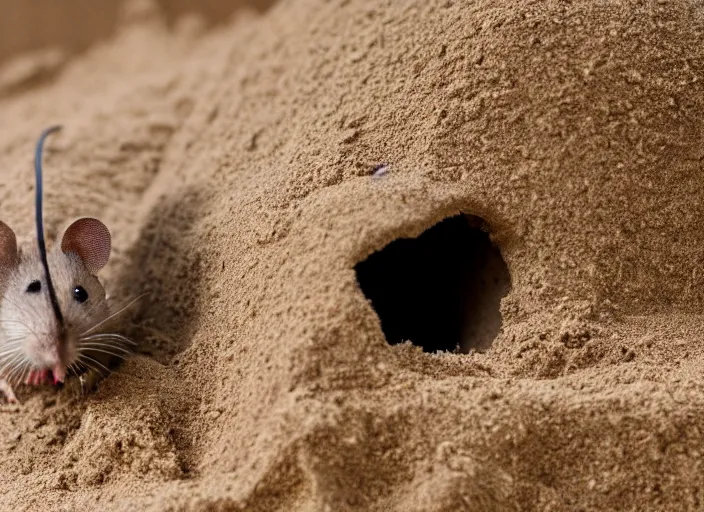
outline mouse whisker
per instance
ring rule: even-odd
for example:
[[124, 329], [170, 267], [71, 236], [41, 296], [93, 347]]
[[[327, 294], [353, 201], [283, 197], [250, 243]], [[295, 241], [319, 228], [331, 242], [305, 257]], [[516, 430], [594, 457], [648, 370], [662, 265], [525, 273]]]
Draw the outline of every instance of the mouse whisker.
[[[19, 333], [21, 329], [9, 327], [4, 327], [3, 325], [3, 331], [7, 333], [16, 332], [14, 333]], [[22, 324], [19, 322], [12, 322], [16, 324]]]
[[133, 354], [129, 350], [125, 350], [121, 347], [117, 347], [113, 345], [89, 345], [91, 346], [82, 347], [77, 350], [82, 354], [90, 354], [95, 352], [99, 352], [107, 350], [118, 353], [115, 355], [120, 355], [120, 359], [125, 359]]
[[0, 320], [0, 324], [18, 324], [26, 327], [26, 325], [25, 323], [18, 320], [10, 320], [4, 319], [6, 320]]
[[13, 354], [15, 354], [21, 350], [18, 344], [14, 348], [6, 350], [2, 352], [0, 352], [0, 359], [5, 359], [9, 357]]
[[78, 340], [78, 345], [84, 345], [87, 343], [109, 343], [116, 346], [123, 347], [129, 347], [132, 351], [137, 344], [128, 342], [120, 339], [121, 338], [95, 338], [87, 340]]
[[78, 361], [74, 361], [69, 365], [69, 369], [72, 375], [77, 376], [78, 376], [82, 373], [81, 371], [80, 364]]
[[19, 377], [24, 371], [28, 365], [26, 360], [20, 360], [14, 365], [13, 369], [9, 374], [6, 380], [11, 383], [18, 384], [22, 380], [15, 377]]
[[[6, 300], [21, 312], [30, 313], [36, 317], [41, 317], [37, 310], [35, 305], [32, 305], [32, 309], [33, 310], [29, 311], [19, 305], [14, 301], [5, 296], [5, 300]], [[19, 323], [23, 326], [29, 331], [36, 337], [37, 333], [29, 326], [25, 323], [20, 321], [14, 321]]]
[[19, 329], [3, 329], [5, 336], [12, 337], [5, 342], [15, 341], [17, 340], [16, 336], [20, 338], [21, 339], [27, 336], [27, 331]]
[[17, 364], [21, 364], [22, 356], [19, 352], [12, 357], [8, 357], [8, 359], [2, 366], [0, 370], [0, 375], [8, 377]]
[[100, 334], [96, 334], [85, 337], [80, 337], [78, 341], [103, 340], [112, 339], [119, 340], [132, 345], [137, 345], [137, 343], [130, 339], [125, 336], [119, 334], [113, 333], [102, 333]]
[[29, 374], [30, 376], [32, 370], [31, 365], [26, 365], [26, 369], [20, 374], [19, 382], [21, 383], [25, 383], [29, 377]]
[[6, 343], [16, 342], [16, 341], [24, 339], [26, 336], [26, 334], [25, 333], [21, 333], [17, 332], [13, 334], [19, 334], [18, 336], [14, 337], [12, 337], [6, 340]]
[[134, 352], [124, 347], [114, 344], [90, 343], [92, 344], [83, 344], [79, 346], [77, 350], [80, 352], [89, 352], [93, 349], [97, 348], [101, 348], [115, 350], [125, 354], [130, 355]]
[[116, 353], [102, 349], [94, 348], [89, 349], [85, 352], [92, 353], [100, 353], [109, 355], [115, 357], [117, 357], [124, 360], [129, 354], [122, 354]]
[[20, 367], [20, 371], [18, 372], [17, 379], [18, 384], [22, 383], [24, 379], [23, 378], [25, 374], [31, 370], [31, 364], [27, 361], [23, 361], [23, 362]]
[[15, 334], [15, 335], [19, 334], [19, 336], [13, 337], [6, 340], [5, 339], [5, 344], [16, 342], [25, 338], [25, 334], [19, 332], [11, 332], [5, 331], [7, 335], [8, 334]]
[[78, 343], [77, 348], [81, 349], [84, 347], [88, 347], [93, 346], [111, 348], [116, 348], [127, 353], [132, 353], [132, 348], [123, 344], [116, 340], [90, 340], [92, 341]]
[[95, 363], [101, 367], [106, 370], [107, 374], [109, 374], [110, 370], [104, 365], [95, 359], [91, 357], [84, 353], [79, 353], [78, 356], [79, 360], [87, 359]]
[[16, 348], [16, 352], [13, 356], [9, 356], [6, 358], [6, 362], [3, 364], [2, 368], [3, 372], [16, 363], [23, 359], [23, 355], [21, 350]]
[[94, 331], [99, 327], [118, 315], [125, 311], [139, 300], [149, 294], [149, 292], [145, 292], [137, 297], [131, 301], [126, 305], [116, 312], [110, 315], [106, 318], [94, 325], [90, 328], [82, 333], [81, 332], [81, 337]]
[[105, 333], [107, 334], [93, 335], [86, 337], [78, 338], [78, 341], [94, 341], [96, 342], [107, 341], [131, 344], [137, 344], [125, 336], [114, 333]]
[[14, 385], [17, 385], [21, 383], [21, 374], [26, 367], [24, 362], [18, 362], [15, 366], [13, 370], [8, 376], [6, 380]]
[[83, 367], [86, 372], [93, 371], [97, 372], [103, 375], [103, 373], [98, 369], [86, 361], [82, 360], [79, 356], [79, 364]]
[[11, 342], [8, 342], [7, 347], [9, 349], [16, 350], [23, 345], [22, 344], [21, 342], [25, 339], [25, 336], [24, 336], [13, 339]]
[[[1, 321], [0, 319], [0, 323], [15, 323], [25, 325], [23, 324], [25, 323], [20, 320], [14, 319], [2, 319]], [[5, 299], [8, 300], [13, 306], [17, 307], [17, 304], [9, 299]]]
[[0, 351], [0, 358], [15, 352], [18, 350], [21, 343], [18, 342], [25, 338], [24, 336], [16, 338], [9, 340], [6, 344], [7, 350]]
[[93, 342], [91, 343], [82, 343], [78, 348], [79, 351], [83, 351], [85, 349], [89, 349], [93, 347], [104, 348], [108, 348], [118, 350], [126, 354], [131, 354], [132, 351], [120, 345], [113, 343], [109, 343]]
[[70, 364], [71, 371], [73, 375], [78, 376], [87, 371], [86, 365], [77, 360]]
[[15, 348], [15, 349], [4, 352], [0, 355], [0, 359], [6, 359], [6, 360], [12, 357], [14, 359], [18, 355], [21, 350], [19, 347]]

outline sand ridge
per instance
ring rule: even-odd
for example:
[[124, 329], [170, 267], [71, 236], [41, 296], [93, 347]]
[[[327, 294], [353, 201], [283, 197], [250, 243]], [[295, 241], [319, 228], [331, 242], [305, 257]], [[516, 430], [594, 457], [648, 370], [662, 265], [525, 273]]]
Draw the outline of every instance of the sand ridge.
[[[127, 317], [124, 329], [140, 343], [140, 352], [83, 399], [74, 390], [21, 392], [22, 407], [0, 406], [1, 509], [210, 510], [509, 510], [700, 509], [704, 387], [699, 366], [704, 246], [698, 242], [702, 215], [702, 14], [699, 4], [675, 1], [557, 2], [289, 0], [259, 12], [244, 10], [216, 27], [191, 16], [169, 24], [155, 2], [126, 3], [115, 33], [78, 54], [50, 60], [43, 53], [0, 73], [0, 152], [2, 219], [19, 233], [31, 233], [31, 150], [41, 128], [59, 121], [67, 128], [52, 140], [46, 157], [46, 215], [50, 238], [75, 215], [97, 215], [114, 234], [114, 255], [102, 276], [116, 305], [147, 290], [155, 296]], [[502, 301], [503, 330], [486, 353], [427, 354], [408, 344], [390, 346], [356, 279], [354, 265], [399, 237], [415, 237], [441, 220], [462, 212], [485, 219], [511, 273], [512, 290]], [[389, 173], [380, 181], [369, 177], [379, 163], [390, 163]]]

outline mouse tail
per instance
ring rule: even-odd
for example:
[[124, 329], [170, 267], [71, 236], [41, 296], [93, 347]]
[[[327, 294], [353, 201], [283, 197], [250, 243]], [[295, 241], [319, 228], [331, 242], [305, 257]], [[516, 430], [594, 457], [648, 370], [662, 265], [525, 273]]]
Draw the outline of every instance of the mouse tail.
[[46, 282], [51, 303], [53, 309], [60, 329], [63, 333], [64, 327], [64, 320], [50, 274], [46, 250], [43, 221], [43, 190], [42, 167], [43, 148], [46, 138], [53, 133], [58, 131], [63, 127], [56, 125], [44, 130], [38, 139], [35, 152], [35, 168], [36, 190], [35, 212], [38, 247], [42, 264], [44, 268]]

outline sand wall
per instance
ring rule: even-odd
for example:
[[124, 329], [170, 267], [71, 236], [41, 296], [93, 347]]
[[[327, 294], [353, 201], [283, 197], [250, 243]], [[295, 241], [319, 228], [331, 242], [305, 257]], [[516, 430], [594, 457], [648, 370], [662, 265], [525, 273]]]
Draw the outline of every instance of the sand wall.
[[[83, 32], [53, 16], [57, 31], [45, 39], [0, 39], [0, 58], [18, 58], [0, 72], [0, 201], [3, 220], [26, 237], [32, 234], [32, 147], [39, 131], [57, 121], [67, 128], [51, 142], [46, 159], [46, 217], [51, 237], [75, 215], [98, 215], [114, 233], [114, 254], [102, 277], [116, 306], [147, 290], [153, 295], [125, 319], [124, 331], [139, 342], [139, 352], [83, 399], [72, 390], [20, 391], [21, 407], [1, 407], [0, 507], [125, 510], [511, 510], [698, 509], [703, 500], [701, 464], [704, 394], [701, 376], [702, 197], [703, 14], [697, 2], [507, 2], [289, 0], [265, 8], [239, 10], [225, 23], [226, 3], [212, 2], [201, 18], [176, 19], [189, 5], [160, 9], [159, 3], [133, 2], [101, 16]], [[379, 318], [356, 281], [355, 265], [399, 238], [416, 237], [443, 219], [462, 213], [482, 218], [510, 273], [511, 290], [501, 302], [502, 329], [487, 352], [429, 354], [410, 344], [387, 344]], [[16, 55], [50, 43], [69, 50]], [[388, 165], [385, 176], [372, 178], [381, 163]]]

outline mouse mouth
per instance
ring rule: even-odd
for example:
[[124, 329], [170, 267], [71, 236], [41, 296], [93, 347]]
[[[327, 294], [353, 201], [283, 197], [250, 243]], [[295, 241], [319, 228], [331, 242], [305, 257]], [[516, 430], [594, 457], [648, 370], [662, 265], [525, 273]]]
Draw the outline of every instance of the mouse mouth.
[[66, 375], [66, 370], [64, 366], [58, 363], [54, 368], [47, 368], [31, 370], [25, 380], [25, 384], [37, 386], [37, 385], [50, 384], [56, 385], [61, 384], [64, 382]]

